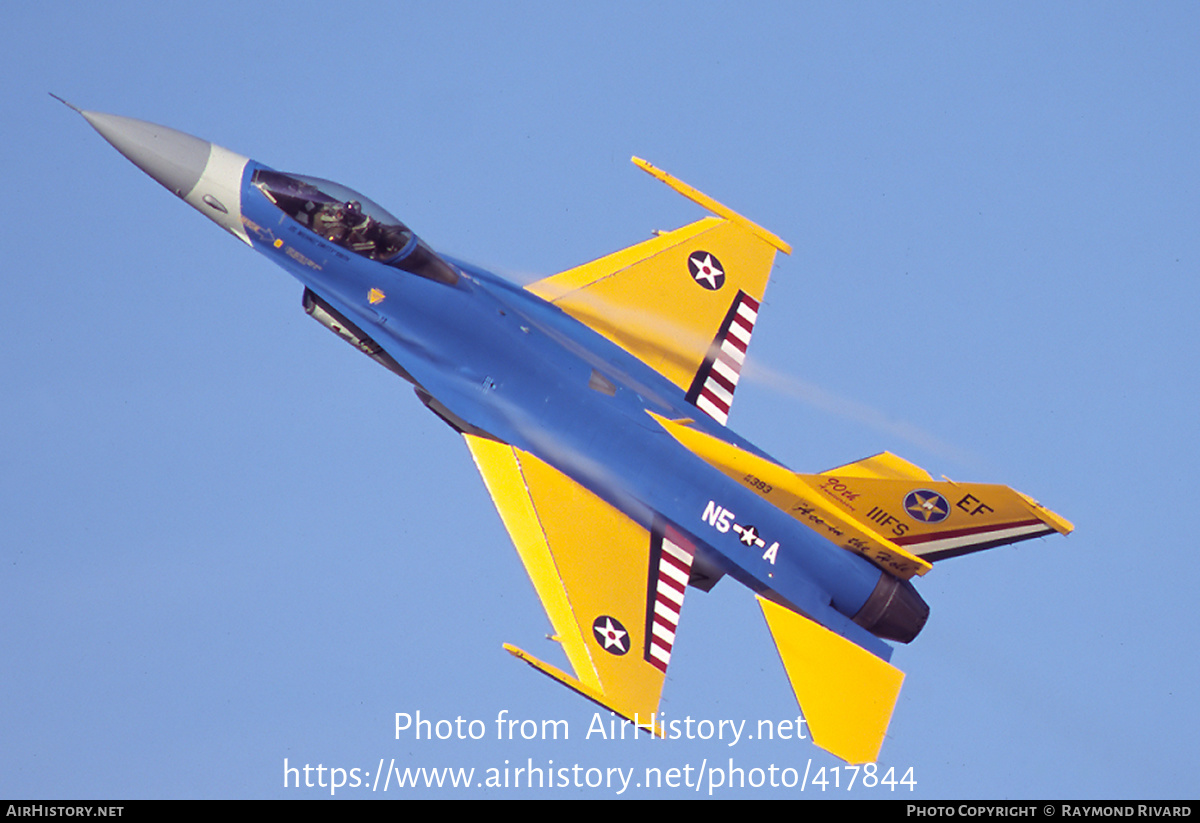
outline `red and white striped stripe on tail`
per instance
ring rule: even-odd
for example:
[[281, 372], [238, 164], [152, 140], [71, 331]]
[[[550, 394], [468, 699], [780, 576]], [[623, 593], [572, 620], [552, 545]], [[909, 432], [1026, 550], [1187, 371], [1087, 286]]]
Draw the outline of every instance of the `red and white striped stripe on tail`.
[[1056, 529], [1039, 519], [1031, 519], [1026, 521], [992, 524], [984, 526], [942, 531], [929, 534], [893, 538], [896, 543], [927, 561], [932, 562], [1015, 542], [1054, 533]]
[[726, 424], [733, 398], [759, 309], [760, 302], [740, 290], [734, 300], [687, 394], [687, 399], [722, 425]]
[[645, 657], [647, 661], [665, 673], [668, 666], [694, 555], [694, 547], [672, 528], [656, 526], [653, 533], [651, 557], [652, 571], [657, 573], [652, 577], [653, 595], [648, 605]]

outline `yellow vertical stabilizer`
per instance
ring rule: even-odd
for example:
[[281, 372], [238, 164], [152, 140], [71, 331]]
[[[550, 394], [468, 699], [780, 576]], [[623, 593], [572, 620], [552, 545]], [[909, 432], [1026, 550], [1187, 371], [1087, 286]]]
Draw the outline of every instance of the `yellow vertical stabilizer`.
[[691, 420], [670, 420], [646, 410], [677, 441], [716, 468], [838, 546], [860, 554], [890, 574], [905, 579], [928, 572], [938, 560], [1054, 533], [1070, 533], [1074, 525], [1029, 497], [1003, 485], [934, 481], [925, 470], [887, 452], [817, 474], [801, 474], [690, 426]]
[[874, 762], [878, 757], [904, 678], [903, 672], [813, 621], [769, 600], [757, 597], [814, 743], [849, 763]]

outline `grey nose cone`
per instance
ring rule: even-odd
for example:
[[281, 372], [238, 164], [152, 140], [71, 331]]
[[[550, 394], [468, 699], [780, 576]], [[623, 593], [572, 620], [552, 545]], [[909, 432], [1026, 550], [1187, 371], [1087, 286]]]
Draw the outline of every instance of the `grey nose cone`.
[[184, 197], [194, 188], [201, 177], [209, 160], [212, 143], [173, 129], [139, 120], [115, 115], [90, 111], [80, 111], [81, 115], [113, 146], [133, 163], [179, 197]]

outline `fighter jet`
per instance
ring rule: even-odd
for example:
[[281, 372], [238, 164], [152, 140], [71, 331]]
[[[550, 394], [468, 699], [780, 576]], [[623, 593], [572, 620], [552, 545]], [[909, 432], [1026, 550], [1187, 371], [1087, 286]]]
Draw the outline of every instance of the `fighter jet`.
[[632, 163], [710, 212], [710, 216], [521, 288], [481, 268], [437, 252], [383, 207], [346, 186], [315, 177], [282, 172], [205, 140], [163, 126], [73, 107], [123, 156], [229, 233], [287, 270], [303, 287], [302, 306], [309, 315], [367, 356], [413, 385], [420, 401], [462, 435], [549, 617], [571, 674], [509, 644], [505, 649], [534, 668], [654, 734], [664, 730], [657, 711], [687, 592], [710, 589], [727, 575], [756, 596], [815, 744], [852, 764], [876, 760], [903, 682], [888, 641], [908, 643], [921, 631], [930, 610], [911, 582], [942, 559], [1074, 528], [1069, 522], [1007, 486], [936, 481], [924, 470], [887, 452], [814, 474], [796, 473], [725, 427], [776, 253], [792, 251], [779, 237], [643, 160]]

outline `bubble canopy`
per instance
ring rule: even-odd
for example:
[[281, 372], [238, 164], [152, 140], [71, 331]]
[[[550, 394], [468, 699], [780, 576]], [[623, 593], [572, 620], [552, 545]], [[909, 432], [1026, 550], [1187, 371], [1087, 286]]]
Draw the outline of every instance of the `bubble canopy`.
[[294, 220], [323, 238], [364, 257], [441, 282], [453, 284], [459, 279], [457, 271], [439, 257], [404, 224], [372, 200], [347, 187], [329, 180], [260, 168], [254, 173], [252, 184], [269, 200]]

